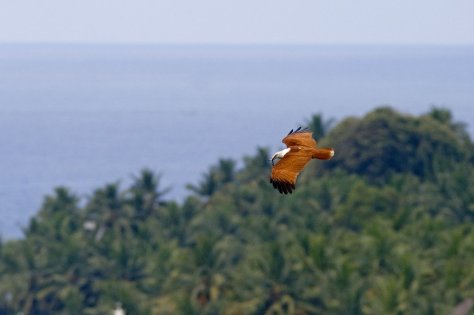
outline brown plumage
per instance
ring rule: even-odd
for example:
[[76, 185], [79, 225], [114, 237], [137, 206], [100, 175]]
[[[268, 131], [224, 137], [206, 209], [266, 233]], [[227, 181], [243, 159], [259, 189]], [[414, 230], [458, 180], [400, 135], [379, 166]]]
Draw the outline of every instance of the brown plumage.
[[317, 143], [312, 136], [312, 132], [308, 129], [302, 129], [300, 127], [294, 131], [292, 129], [290, 132], [282, 141], [288, 148], [274, 154], [272, 158], [272, 164], [277, 157], [282, 159], [275, 164], [274, 164], [271, 172], [270, 183], [281, 193], [287, 194], [292, 192], [295, 188], [297, 178], [299, 174], [311, 159], [315, 159], [328, 160], [332, 158], [334, 154], [334, 150], [331, 148], [317, 148]]

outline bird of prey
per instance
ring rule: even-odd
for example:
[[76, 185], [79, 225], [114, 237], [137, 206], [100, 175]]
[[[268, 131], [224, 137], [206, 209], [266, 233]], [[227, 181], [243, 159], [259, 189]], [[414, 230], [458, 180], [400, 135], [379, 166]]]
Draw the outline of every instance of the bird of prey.
[[[317, 143], [312, 136], [312, 131], [306, 128], [302, 130], [301, 127], [293, 131], [293, 128], [286, 137], [281, 140], [287, 147], [287, 148], [277, 152], [273, 155], [271, 160], [273, 165], [270, 180], [274, 188], [278, 190], [281, 193], [287, 194], [292, 192], [295, 188], [297, 178], [299, 174], [311, 159], [330, 160], [334, 155], [334, 149], [330, 148], [317, 148]], [[275, 164], [275, 160], [279, 161]]]

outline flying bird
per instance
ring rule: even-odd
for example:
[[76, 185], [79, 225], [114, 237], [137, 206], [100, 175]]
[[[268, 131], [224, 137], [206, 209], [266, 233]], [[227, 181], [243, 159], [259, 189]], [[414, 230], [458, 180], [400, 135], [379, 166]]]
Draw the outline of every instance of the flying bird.
[[[306, 128], [302, 130], [300, 126], [299, 128], [293, 131], [293, 128], [282, 141], [287, 147], [287, 148], [277, 152], [272, 156], [272, 169], [270, 181], [275, 189], [284, 194], [292, 193], [295, 188], [297, 178], [299, 174], [311, 159], [330, 160], [334, 155], [334, 149], [330, 148], [317, 148], [317, 143], [312, 136], [312, 131]], [[274, 160], [278, 160], [276, 165]]]

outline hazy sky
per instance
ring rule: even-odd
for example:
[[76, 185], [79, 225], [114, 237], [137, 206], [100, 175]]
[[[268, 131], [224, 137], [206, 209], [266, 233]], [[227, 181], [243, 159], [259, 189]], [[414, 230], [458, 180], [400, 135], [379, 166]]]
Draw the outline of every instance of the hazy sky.
[[393, 43], [474, 44], [474, 0], [234, 0], [68, 0], [0, 0], [0, 42], [36, 41], [71, 42], [146, 42], [169, 43], [355, 43]]

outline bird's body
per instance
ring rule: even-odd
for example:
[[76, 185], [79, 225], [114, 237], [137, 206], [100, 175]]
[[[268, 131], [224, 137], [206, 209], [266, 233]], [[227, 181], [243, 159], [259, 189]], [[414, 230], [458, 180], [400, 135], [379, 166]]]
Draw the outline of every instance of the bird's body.
[[[313, 139], [311, 130], [298, 128], [296, 131], [291, 130], [289, 134], [281, 141], [288, 146], [286, 149], [276, 152], [272, 158], [272, 164], [273, 166], [270, 179], [270, 183], [281, 193], [287, 194], [292, 192], [295, 188], [297, 177], [309, 161], [313, 159], [330, 160], [334, 155], [334, 150], [331, 148], [317, 148], [317, 142]], [[274, 163], [274, 159], [280, 159], [275, 165]]]

